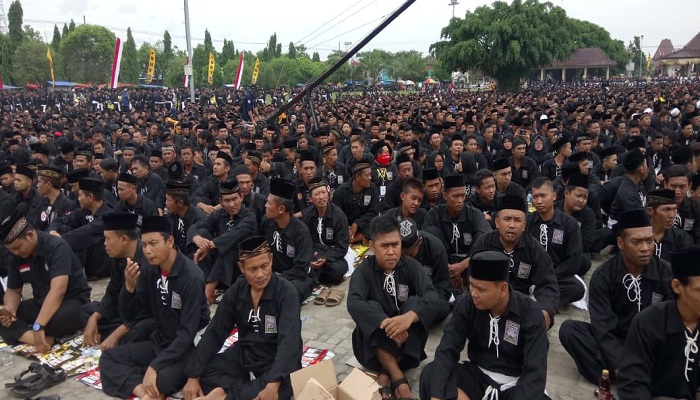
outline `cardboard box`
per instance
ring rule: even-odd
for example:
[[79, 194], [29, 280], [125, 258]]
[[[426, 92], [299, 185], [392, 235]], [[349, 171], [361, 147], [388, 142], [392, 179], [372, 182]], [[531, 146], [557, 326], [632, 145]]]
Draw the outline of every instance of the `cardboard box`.
[[337, 382], [333, 360], [326, 360], [294, 372], [290, 377], [295, 400], [380, 400], [381, 397], [378, 392], [379, 387], [375, 378], [356, 368], [339, 384]]

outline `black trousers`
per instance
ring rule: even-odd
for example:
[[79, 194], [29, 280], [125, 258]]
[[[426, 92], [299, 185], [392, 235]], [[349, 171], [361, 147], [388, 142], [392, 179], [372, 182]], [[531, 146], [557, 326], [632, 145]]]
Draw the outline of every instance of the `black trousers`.
[[[204, 374], [200, 378], [200, 384], [204, 393], [207, 394], [215, 388], [220, 387], [224, 389], [227, 394], [226, 400], [246, 400], [255, 398], [264, 389], [268, 382], [263, 379], [251, 379], [250, 373], [256, 371], [250, 371], [244, 367], [238, 347], [234, 347], [227, 349], [224, 353], [218, 354], [209, 362]], [[282, 381], [278, 392], [280, 400], [288, 400], [292, 398], [292, 389], [289, 377], [287, 375]], [[263, 376], [267, 370], [256, 374], [256, 376]], [[272, 363], [269, 364], [268, 369], [272, 367]]]
[[426, 358], [424, 350], [428, 335], [421, 323], [415, 323], [408, 328], [408, 340], [400, 347], [380, 329], [375, 330], [370, 336], [368, 341], [364, 339], [361, 331], [356, 328], [353, 333], [352, 338], [353, 352], [359, 363], [369, 370], [377, 372], [384, 369], [377, 357], [376, 353], [378, 349], [383, 350], [395, 357], [401, 370], [404, 371], [418, 367], [421, 361]]
[[571, 277], [561, 278], [557, 278], [558, 286], [559, 286], [560, 298], [559, 307], [564, 306], [577, 301], [583, 298], [585, 294], [585, 288], [583, 284], [579, 280], [572, 276]]
[[613, 367], [604, 365], [603, 359], [596, 339], [593, 333], [591, 325], [587, 322], [571, 320], [567, 320], [562, 323], [559, 332], [559, 338], [562, 345], [569, 354], [573, 358], [579, 372], [585, 379], [594, 384], [597, 384], [603, 369]]
[[[119, 344], [124, 344], [148, 340], [151, 334], [155, 329], [155, 321], [152, 319], [147, 319], [131, 325], [129, 332], [120, 339]], [[106, 339], [111, 333], [124, 323], [118, 316], [111, 318], [102, 317], [98, 322], [98, 331], [102, 340]], [[98, 310], [100, 302], [91, 302], [83, 305], [81, 312], [82, 326], [84, 327], [92, 314]]]
[[304, 301], [307, 297], [311, 295], [314, 285], [314, 280], [311, 276], [307, 276], [305, 280], [290, 280], [289, 282], [294, 286], [297, 291], [299, 295], [299, 300], [300, 302]]
[[324, 266], [318, 271], [317, 278], [320, 283], [331, 286], [337, 285], [341, 283], [345, 274], [347, 273], [348, 269], [347, 263], [344, 258], [337, 260], [328, 260]]
[[[99, 364], [103, 390], [107, 395], [126, 399], [132, 395], [134, 390], [143, 380], [144, 375], [151, 362], [155, 359], [161, 350], [158, 346], [150, 341], [146, 341], [117, 346], [102, 353]], [[184, 373], [184, 364], [188, 354], [183, 359], [158, 370], [156, 384], [160, 394], [169, 395], [177, 392], [185, 385], [187, 378]]]
[[577, 275], [581, 277], [584, 277], [585, 275], [590, 269], [592, 265], [592, 262], [590, 254], [584, 251], [582, 254], [581, 259], [581, 263]]
[[[490, 386], [496, 387], [500, 386], [484, 373], [474, 364], [468, 361], [463, 363], [458, 363], [450, 373], [447, 384], [444, 388], [439, 388], [435, 394], [440, 398], [446, 400], [452, 400], [457, 398], [458, 388], [465, 392], [470, 399], [483, 399], [486, 390]], [[433, 388], [432, 382], [434, 382], [435, 373], [432, 362], [423, 368], [420, 377], [419, 391], [421, 400], [430, 400], [435, 388]], [[550, 399], [543, 392], [542, 397], [536, 399]], [[502, 392], [502, 396], [506, 395], [511, 388]]]
[[[56, 312], [45, 327], [45, 335], [53, 337], [62, 337], [74, 334], [83, 327], [80, 315], [84, 302], [77, 299], [64, 299]], [[23, 334], [31, 329], [41, 309], [42, 304], [33, 299], [28, 299], [20, 302], [16, 315], [17, 319], [13, 324], [6, 328], [0, 325], [0, 336], [11, 343], [18, 343], [19, 339]]]

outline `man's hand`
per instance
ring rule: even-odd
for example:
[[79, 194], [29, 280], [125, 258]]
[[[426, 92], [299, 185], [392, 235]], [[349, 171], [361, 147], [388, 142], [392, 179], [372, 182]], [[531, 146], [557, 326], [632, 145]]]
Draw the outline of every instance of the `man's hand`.
[[319, 269], [324, 266], [327, 262], [328, 261], [324, 258], [320, 258], [315, 261], [313, 261], [310, 263], [311, 267], [315, 270]]
[[417, 320], [417, 315], [414, 311], [409, 311], [409, 312], [384, 320], [380, 326], [381, 329], [383, 329], [388, 337], [393, 339], [395, 336], [405, 332], [410, 328], [411, 324]]
[[549, 329], [551, 326], [551, 319], [549, 314], [546, 310], [542, 310], [542, 312], [544, 316], [545, 321], [545, 325], [546, 329]]
[[269, 382], [265, 387], [253, 400], [277, 400], [279, 397], [279, 393], [280, 382]]
[[204, 203], [199, 203], [197, 206], [197, 208], [199, 208], [207, 215], [211, 214], [214, 210], [215, 208], [212, 206], [208, 205]]
[[148, 396], [152, 398], [159, 398], [159, 392], [157, 386], [157, 371], [149, 366], [145, 374], [143, 379], [142, 384], [143, 389]]
[[97, 317], [98, 313], [93, 313], [88, 320], [85, 328], [83, 333], [84, 333], [83, 341], [84, 345], [89, 346], [94, 346], [100, 344], [100, 335], [98, 329], [98, 322], [99, 318]]
[[125, 282], [124, 282], [126, 290], [130, 293], [134, 293], [137, 278], [140, 276], [140, 268], [138, 264], [127, 257], [127, 265], [125, 269]]
[[193, 262], [196, 264], [197, 264], [208, 255], [208, 250], [198, 248], [193, 258]]
[[50, 235], [60, 238], [61, 238], [61, 236], [57, 231], [53, 230], [51, 232], [50, 230]]
[[400, 347], [407, 341], [408, 337], [409, 336], [407, 331], [396, 335], [392, 338], [399, 347]]
[[11, 311], [6, 308], [4, 308], [0, 310], [0, 324], [6, 328], [10, 326], [15, 320], [16, 322], [16, 317], [14, 311]]
[[450, 276], [453, 279], [460, 277], [466, 268], [466, 263], [463, 261], [458, 263], [450, 264], [449, 263], [448, 268]]
[[34, 331], [33, 334], [34, 343], [33, 344], [36, 349], [37, 353], [41, 353], [44, 354], [49, 352], [52, 346], [46, 341], [44, 329], [39, 331]]
[[193, 400], [204, 395], [198, 378], [188, 378], [187, 382], [184, 387], [182, 391], [185, 400]]
[[207, 239], [199, 235], [197, 235], [193, 237], [192, 242], [200, 249], [205, 250], [209, 250], [210, 245], [210, 241]]
[[209, 304], [213, 304], [215, 302], [216, 298], [215, 290], [218, 284], [218, 280], [214, 282], [208, 282], [205, 287], [205, 295]]

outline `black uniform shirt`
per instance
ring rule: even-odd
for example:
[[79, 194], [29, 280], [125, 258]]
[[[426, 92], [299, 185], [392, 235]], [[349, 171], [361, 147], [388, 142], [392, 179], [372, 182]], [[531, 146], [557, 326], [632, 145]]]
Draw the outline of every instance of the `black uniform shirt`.
[[195, 253], [188, 251], [188, 232], [190, 228], [205, 220], [206, 216], [201, 210], [191, 205], [190, 205], [183, 218], [176, 214], [169, 214], [173, 228], [173, 235], [176, 245], [181, 252], [189, 257]]
[[157, 207], [164, 208], [165, 206], [165, 185], [162, 179], [156, 174], [149, 171], [144, 181], [139, 181], [139, 197], [143, 196], [151, 200]]
[[329, 252], [322, 257], [331, 260], [336, 260], [343, 259], [348, 250], [349, 242], [349, 232], [347, 218], [340, 208], [334, 204], [329, 203], [322, 218], [319, 218], [318, 211], [314, 205], [308, 207], [302, 212], [301, 221], [308, 227], [313, 243], [327, 246]]
[[310, 272], [310, 265], [313, 255], [311, 235], [308, 228], [302, 221], [297, 218], [292, 216], [289, 223], [284, 229], [280, 229], [274, 221], [264, 218], [261, 222], [259, 228], [260, 235], [264, 236], [269, 244], [274, 257], [273, 266], [274, 271], [289, 280], [305, 280]]
[[61, 193], [60, 193], [53, 204], [49, 204], [49, 200], [46, 196], [41, 198], [37, 220], [32, 222], [32, 225], [36, 228], [44, 231], [48, 231], [50, 223], [58, 217], [70, 215], [76, 209], [76, 204]]
[[623, 257], [619, 255], [604, 263], [595, 270], [590, 280], [589, 295], [589, 311], [593, 333], [600, 347], [602, 355], [606, 365], [613, 369], [619, 368], [622, 354], [622, 346], [633, 318], [642, 310], [653, 304], [673, 298], [670, 282], [672, 278], [671, 271], [669, 264], [653, 256], [640, 276], [639, 285], [634, 283], [624, 264]]
[[543, 221], [539, 214], [536, 212], [528, 214], [526, 225], [526, 232], [530, 235], [542, 245], [551, 259], [558, 278], [564, 278], [574, 276], [581, 265], [582, 245], [581, 230], [576, 219], [555, 208], [554, 217], [548, 221]]
[[436, 350], [434, 364], [436, 381], [430, 384], [435, 391], [430, 395], [439, 397], [447, 385], [447, 379], [459, 361], [461, 353], [468, 339], [468, 356], [471, 363], [489, 371], [519, 378], [515, 387], [501, 393], [499, 400], [534, 399], [542, 398], [545, 388], [547, 372], [547, 356], [549, 345], [543, 316], [537, 306], [525, 295], [514, 290], [509, 290], [510, 298], [506, 312], [500, 316], [497, 323], [498, 327], [497, 344], [492, 338], [490, 311], [477, 309], [470, 294], [466, 294], [458, 299], [453, 310], [453, 315], [446, 327], [440, 343]]
[[423, 238], [422, 242], [414, 259], [421, 263], [426, 273], [431, 280], [441, 299], [449, 301], [452, 295], [452, 285], [450, 279], [448, 265], [448, 256], [443, 244], [437, 237], [430, 233], [425, 231], [418, 231]]
[[22, 289], [24, 284], [31, 284], [33, 298], [40, 303], [44, 301], [50, 289], [51, 279], [60, 276], [68, 276], [68, 283], [63, 299], [77, 299], [85, 303], [89, 301], [91, 289], [88, 285], [82, 266], [68, 244], [62, 239], [41, 231], [37, 231], [37, 247], [33, 258], [22, 258], [12, 255], [8, 269], [8, 289]]
[[695, 246], [695, 244], [688, 233], [680, 229], [673, 227], [666, 230], [660, 242], [655, 242], [655, 255], [660, 258], [669, 262], [671, 262], [670, 252]]
[[334, 192], [333, 199], [333, 203], [339, 206], [346, 216], [350, 225], [356, 224], [360, 232], [368, 231], [371, 220], [377, 215], [380, 198], [379, 197], [379, 192], [375, 184], [371, 183], [370, 187], [357, 194], [352, 190], [352, 182], [347, 182], [342, 185]]
[[119, 308], [127, 321], [134, 321], [138, 316], [154, 318], [157, 329], [151, 334], [151, 340], [162, 350], [150, 364], [157, 372], [164, 367], [181, 361], [194, 346], [193, 342], [197, 332], [208, 324], [210, 319], [210, 311], [204, 292], [204, 277], [200, 268], [178, 251], [169, 276], [163, 276], [159, 267], [148, 264], [140, 265], [140, 272], [134, 293], [130, 293], [124, 288], [119, 295]]
[[159, 214], [157, 205], [153, 201], [148, 198], [139, 194], [136, 202], [133, 207], [129, 205], [124, 201], [120, 201], [117, 205], [114, 210], [115, 213], [127, 213], [137, 214], [142, 216], [158, 216]]
[[[118, 306], [119, 296], [121, 291], [124, 286], [126, 263], [126, 259], [111, 259], [110, 278], [103, 297], [100, 301], [97, 311], [106, 319], [111, 320], [118, 316], [124, 321], [126, 321]], [[140, 265], [146, 265], [147, 261], [142, 251], [142, 245], [139, 240], [136, 246], [136, 252], [132, 260]]]
[[447, 211], [447, 205], [439, 205], [434, 207], [429, 211], [424, 223], [423, 229], [435, 235], [441, 240], [447, 251], [449, 256], [456, 260], [457, 257], [461, 260], [467, 257], [474, 242], [483, 234], [491, 231], [491, 227], [481, 212], [465, 203], [459, 216], [455, 219], [450, 218]]
[[691, 198], [685, 198], [678, 210], [674, 223], [674, 227], [681, 229], [691, 234], [696, 244], [700, 244], [700, 202]]
[[[595, 239], [596, 223], [596, 219], [595, 214], [587, 205], [582, 210], [569, 214], [571, 216], [578, 222], [581, 232], [582, 246], [582, 251], [585, 253], [590, 253], [594, 237]], [[563, 201], [559, 201], [555, 203], [555, 207], [564, 213], [563, 205]]]

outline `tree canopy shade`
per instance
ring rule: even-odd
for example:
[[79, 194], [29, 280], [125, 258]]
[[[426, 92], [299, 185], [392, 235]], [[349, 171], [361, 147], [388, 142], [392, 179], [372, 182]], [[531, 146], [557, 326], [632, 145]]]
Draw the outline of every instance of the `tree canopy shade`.
[[87, 24], [78, 26], [62, 39], [60, 43], [60, 50], [64, 63], [65, 79], [70, 81], [87, 82], [98, 84], [105, 83], [109, 80], [113, 58], [116, 39], [115, 35], [105, 27]]
[[565, 59], [575, 47], [570, 21], [563, 9], [548, 2], [540, 3], [536, 0], [514, 0], [512, 4], [500, 1], [495, 2], [491, 7], [482, 6], [466, 14], [465, 19], [453, 18], [447, 27], [443, 28], [440, 36], [445, 40], [432, 44], [431, 48], [443, 67], [447, 69], [465, 71], [473, 69], [495, 78], [500, 89], [505, 90], [518, 90], [521, 80], [534, 68], [552, 63], [553, 59]]

